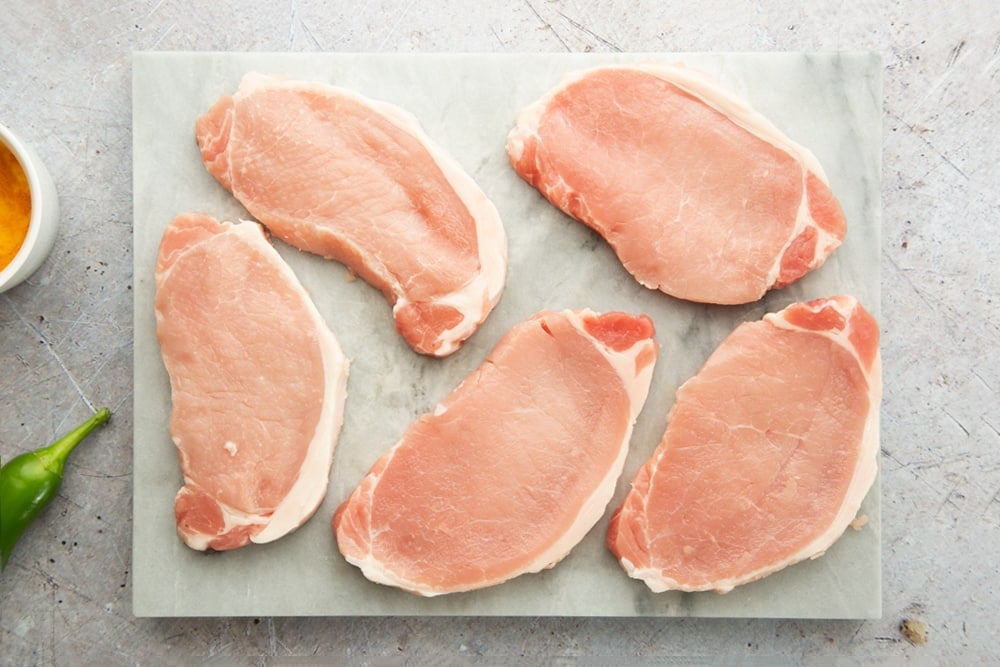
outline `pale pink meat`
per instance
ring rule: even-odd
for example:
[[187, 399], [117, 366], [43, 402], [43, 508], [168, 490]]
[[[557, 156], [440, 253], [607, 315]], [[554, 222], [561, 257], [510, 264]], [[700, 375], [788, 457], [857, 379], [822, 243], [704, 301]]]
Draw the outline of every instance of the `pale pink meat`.
[[302, 525], [315, 511], [325, 495], [333, 453], [342, 420], [348, 364], [338, 344], [297, 279], [254, 222], [228, 223], [200, 214], [184, 214], [171, 221], [162, 238], [155, 274], [157, 337], [171, 387], [170, 433], [178, 451], [184, 482], [174, 501], [177, 527], [181, 539], [191, 548], [223, 550], [274, 540]]
[[622, 468], [634, 421], [645, 400], [657, 352], [650, 318], [616, 313], [599, 315], [589, 311], [543, 312], [509, 330], [483, 363], [431, 412], [413, 423], [398, 443], [378, 461], [336, 513], [333, 522], [340, 552], [371, 580], [427, 596], [476, 589], [500, 583], [518, 575], [551, 567], [576, 545], [604, 513]]
[[747, 303], [760, 299], [767, 290], [789, 284], [816, 267], [842, 242], [846, 229], [845, 218], [814, 155], [786, 137], [765, 118], [722, 89], [706, 75], [682, 66], [644, 64], [606, 66], [569, 74], [553, 90], [521, 112], [507, 142], [508, 156], [517, 173], [560, 209], [597, 231], [612, 247], [627, 270], [643, 285], [686, 300], [723, 304]]
[[791, 306], [758, 322], [743, 324], [721, 343], [696, 376], [680, 387], [662, 441], [632, 482], [632, 489], [612, 519], [606, 543], [630, 576], [644, 581], [653, 591], [676, 590], [725, 592], [807, 558], [820, 556], [839, 538], [854, 518], [876, 475], [881, 381], [877, 323], [853, 297], [839, 296]]
[[392, 306], [397, 330], [417, 352], [438, 356], [449, 354], [476, 330], [500, 298], [506, 273], [506, 236], [496, 208], [460, 165], [427, 137], [414, 117], [400, 108], [333, 86], [247, 74], [235, 96], [224, 96], [196, 122], [196, 135], [206, 169], [278, 238], [303, 250], [340, 261], [384, 294]]

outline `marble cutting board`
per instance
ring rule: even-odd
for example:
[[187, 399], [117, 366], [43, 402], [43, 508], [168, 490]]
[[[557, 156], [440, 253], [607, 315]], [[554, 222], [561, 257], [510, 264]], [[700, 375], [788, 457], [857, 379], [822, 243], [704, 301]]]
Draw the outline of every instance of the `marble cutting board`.
[[[448, 615], [670, 616], [865, 618], [881, 615], [880, 492], [878, 480], [861, 507], [870, 522], [860, 531], [850, 530], [820, 559], [804, 562], [727, 594], [651, 593], [643, 583], [627, 578], [603, 543], [611, 510], [619, 505], [633, 476], [660, 440], [677, 387], [696, 372], [713, 349], [740, 322], [757, 319], [792, 302], [840, 293], [854, 294], [875, 316], [879, 317], [881, 64], [876, 54], [348, 54], [176, 53], [142, 52], [133, 57], [135, 369], [133, 611], [137, 616]], [[416, 356], [394, 332], [389, 306], [371, 286], [351, 279], [345, 267], [274, 242], [309, 291], [352, 362], [346, 412], [326, 500], [306, 526], [277, 542], [224, 553], [198, 553], [184, 546], [174, 533], [173, 498], [182, 481], [175, 450], [168, 435], [169, 386], [155, 339], [153, 269], [162, 229], [178, 213], [197, 209], [227, 220], [248, 214], [202, 167], [193, 134], [194, 119], [225, 93], [233, 93], [248, 70], [336, 84], [402, 106], [416, 115], [426, 132], [458, 160], [498, 206], [509, 237], [509, 275], [503, 299], [478, 333], [457, 353], [441, 361]], [[636, 425], [628, 459], [608, 513], [569, 556], [553, 569], [481, 591], [425, 599], [369, 582], [338, 554], [330, 523], [334, 510], [416, 416], [428, 411], [479, 363], [507, 329], [540, 309], [584, 308], [645, 312], [654, 319], [661, 351], [648, 400]], [[504, 154], [504, 141], [518, 111], [557, 82], [564, 71], [605, 63], [644, 60], [685, 63], [709, 72], [817, 155], [848, 218], [847, 241], [820, 270], [756, 303], [731, 308], [687, 303], [641, 287], [625, 272], [607, 245], [595, 234], [560, 213], [513, 173]]]

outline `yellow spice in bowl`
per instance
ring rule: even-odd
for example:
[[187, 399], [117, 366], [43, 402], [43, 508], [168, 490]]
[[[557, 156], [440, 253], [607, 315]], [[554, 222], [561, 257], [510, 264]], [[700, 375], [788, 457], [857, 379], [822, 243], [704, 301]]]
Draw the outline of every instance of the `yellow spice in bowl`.
[[26, 175], [18, 160], [4, 143], [0, 143], [0, 271], [11, 263], [22, 245], [27, 235], [31, 214], [31, 197]]

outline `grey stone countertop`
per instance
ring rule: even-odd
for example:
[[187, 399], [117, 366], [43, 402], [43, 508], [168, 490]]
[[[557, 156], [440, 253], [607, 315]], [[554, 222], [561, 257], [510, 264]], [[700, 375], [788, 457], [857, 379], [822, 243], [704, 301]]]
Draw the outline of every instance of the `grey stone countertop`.
[[[848, 664], [914, 659], [932, 663], [997, 663], [1000, 558], [1000, 321], [997, 316], [1000, 185], [1000, 23], [990, 2], [797, 3], [528, 0], [490, 3], [389, 1], [185, 2], [174, 0], [68, 3], [7, 3], [0, 18], [0, 120], [35, 148], [52, 173], [61, 199], [61, 228], [50, 259], [26, 282], [0, 296], [0, 457], [43, 445], [86, 417], [92, 406], [110, 406], [114, 419], [74, 453], [61, 492], [25, 536], [0, 579], [0, 664], [184, 664], [220, 655], [247, 664], [276, 664], [291, 656], [321, 656], [348, 663], [663, 663], [810, 663], [833, 658]], [[881, 54], [884, 71], [882, 194], [882, 347], [885, 386], [881, 438], [883, 617], [867, 621], [575, 618], [401, 617], [137, 619], [131, 610], [132, 462], [133, 378], [131, 55], [146, 50], [422, 52], [703, 51], [873, 51]], [[912, 641], [899, 630], [903, 620], [921, 622], [929, 633], [925, 644]]]

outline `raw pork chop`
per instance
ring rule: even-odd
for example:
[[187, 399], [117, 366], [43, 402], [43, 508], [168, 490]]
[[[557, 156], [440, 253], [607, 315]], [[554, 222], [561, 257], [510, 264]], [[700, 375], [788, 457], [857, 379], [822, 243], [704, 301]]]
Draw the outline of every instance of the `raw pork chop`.
[[171, 385], [170, 433], [178, 450], [185, 483], [174, 500], [179, 537], [191, 548], [222, 550], [272, 541], [294, 530], [313, 514], [326, 493], [332, 456], [342, 421], [348, 365], [338, 343], [291, 270], [265, 238], [262, 228], [254, 222], [221, 223], [207, 215], [188, 214], [177, 217], [167, 228], [161, 242], [157, 266], [155, 308], [158, 341]]
[[420, 417], [376, 464], [335, 515], [333, 523], [340, 551], [371, 580], [427, 596], [477, 589], [553, 566], [569, 552], [602, 516], [620, 474], [634, 422], [647, 394], [657, 351], [651, 319], [645, 316], [566, 311], [541, 313], [510, 330], [482, 364], [431, 413]]
[[686, 300], [723, 304], [754, 302], [769, 289], [787, 285], [821, 264], [845, 237], [845, 219], [815, 156], [786, 137], [765, 118], [722, 89], [705, 74], [680, 66], [644, 64], [601, 67], [567, 75], [555, 89], [521, 112], [507, 142], [508, 156], [517, 173], [565, 212], [597, 231], [607, 240], [629, 272], [642, 284]]
[[876, 476], [881, 385], [877, 322], [851, 297], [841, 296], [791, 306], [760, 321], [741, 325], [713, 353], [699, 373], [679, 389], [663, 440], [633, 481], [631, 491], [612, 520], [607, 544], [629, 576], [644, 580], [653, 591], [676, 590], [725, 592], [799, 561], [821, 555], [848, 527]]
[[473, 333], [500, 298], [506, 271], [506, 237], [497, 210], [459, 164], [426, 136], [415, 118], [403, 109], [332, 86], [247, 74], [234, 97], [226, 95], [196, 122], [196, 134], [205, 166], [272, 234], [301, 249], [340, 261], [379, 290], [392, 304], [397, 329], [417, 352], [438, 356], [448, 355]]

